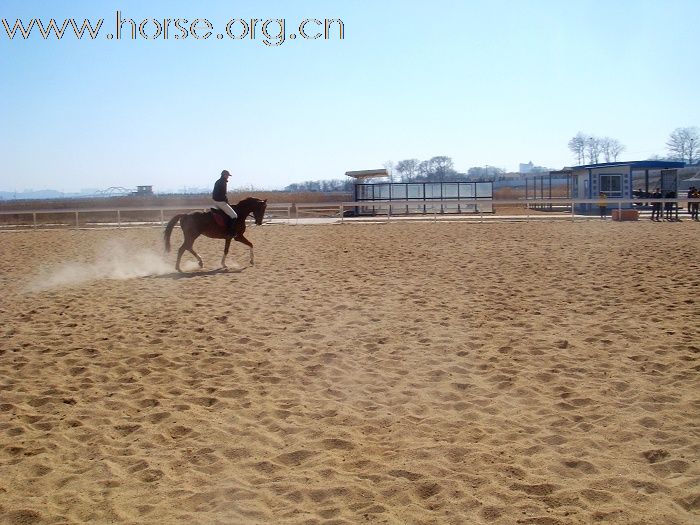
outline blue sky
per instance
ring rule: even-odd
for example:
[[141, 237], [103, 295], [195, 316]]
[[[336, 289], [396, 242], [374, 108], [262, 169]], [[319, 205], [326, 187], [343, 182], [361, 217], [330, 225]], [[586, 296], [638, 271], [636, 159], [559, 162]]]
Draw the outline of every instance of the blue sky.
[[[0, 26], [0, 114], [0, 190], [56, 189], [65, 191], [150, 184], [158, 191], [210, 186], [224, 167], [233, 173], [229, 187], [279, 188], [296, 181], [343, 178], [344, 171], [380, 167], [387, 161], [445, 155], [452, 157], [457, 170], [488, 164], [515, 171], [520, 161], [557, 168], [574, 163], [566, 142], [579, 131], [617, 138], [628, 148], [621, 157], [633, 160], [665, 153], [665, 142], [673, 128], [700, 125], [697, 31], [700, 1], [675, 1], [412, 1], [231, 1], [67, 2], [2, 0], [0, 18], [28, 23], [32, 19], [105, 19], [97, 40], [77, 39], [70, 32], [61, 39], [9, 39]], [[307, 18], [343, 19], [346, 39], [290, 40], [270, 48], [257, 40], [173, 38], [108, 40], [106, 35], [114, 32], [117, 9], [129, 19], [207, 19], [220, 34], [230, 19], [285, 19], [287, 34], [298, 33], [298, 23]], [[156, 25], [144, 26], [151, 36]]]

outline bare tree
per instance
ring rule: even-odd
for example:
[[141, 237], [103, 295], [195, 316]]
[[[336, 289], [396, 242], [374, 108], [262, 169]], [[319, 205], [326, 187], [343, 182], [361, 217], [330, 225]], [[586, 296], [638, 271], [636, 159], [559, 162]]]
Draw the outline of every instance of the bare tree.
[[700, 133], [697, 127], [687, 127], [685, 128], [676, 128], [671, 134], [666, 144], [671, 157], [692, 164], [700, 157]]
[[616, 139], [612, 139], [612, 143], [610, 145], [610, 154], [614, 162], [617, 162], [619, 155], [627, 148]]
[[429, 179], [432, 173], [431, 168], [429, 161], [423, 161], [419, 163], [417, 167], [417, 171], [420, 176], [425, 179]]
[[395, 167], [395, 169], [400, 175], [402, 181], [406, 182], [410, 182], [415, 179], [418, 171], [419, 159], [404, 159], [406, 160], [399, 161]]
[[600, 139], [594, 136], [588, 136], [585, 141], [586, 155], [587, 155], [589, 164], [595, 164], [599, 163], [600, 154], [601, 152], [601, 143]]
[[482, 167], [472, 167], [468, 169], [467, 174], [470, 179], [479, 180], [497, 180], [505, 175], [505, 170], [497, 167], [487, 165]]
[[439, 181], [444, 181], [447, 175], [451, 174], [454, 170], [453, 169], [453, 162], [451, 158], [446, 156], [435, 156], [428, 161], [430, 165], [432, 173], [436, 176]]
[[578, 132], [568, 143], [568, 146], [571, 152], [573, 153], [577, 160], [578, 165], [584, 164], [585, 160], [586, 140], [586, 136], [582, 132]]
[[620, 153], [625, 150], [625, 146], [621, 144], [618, 140], [608, 137], [604, 137], [599, 139], [600, 149], [605, 159], [605, 162], [616, 162]]

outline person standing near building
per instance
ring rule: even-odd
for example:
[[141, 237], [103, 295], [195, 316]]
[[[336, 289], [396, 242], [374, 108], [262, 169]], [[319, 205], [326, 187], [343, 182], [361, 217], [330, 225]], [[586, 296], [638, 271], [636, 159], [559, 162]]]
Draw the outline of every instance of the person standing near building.
[[[692, 186], [688, 188], [687, 194], [687, 198], [691, 200], [693, 192], [694, 191], [694, 187]], [[688, 214], [692, 217], [692, 207], [691, 203], [687, 203], [687, 210]]]
[[[661, 211], [662, 203], [656, 202], [652, 202], [652, 210], [651, 221], [661, 221]], [[657, 187], [651, 195], [651, 199], [658, 199], [662, 198], [662, 194], [659, 188]]]
[[228, 202], [227, 195], [227, 184], [230, 174], [227, 170], [223, 170], [219, 179], [215, 183], [212, 195], [215, 207], [225, 213], [230, 219], [227, 229], [232, 236], [235, 232], [233, 226], [237, 217], [237, 215]]
[[[672, 202], [668, 202], [664, 204], [665, 216], [666, 221], [674, 221], [673, 212], [676, 203]], [[672, 190], [668, 190], [664, 196], [664, 198], [669, 199], [676, 199], [676, 192]]]
[[599, 195], [599, 202], [598, 200], [600, 214], [600, 218], [604, 220], [606, 219], [607, 211], [607, 196], [604, 192], [600, 192]]
[[[700, 203], [696, 202], [694, 203], [689, 203], [689, 207], [691, 214], [691, 219], [696, 220], [696, 221], [700, 220], [699, 216], [700, 208]], [[696, 187], [692, 187], [688, 193], [688, 197], [694, 199], [700, 199], [700, 190]]]

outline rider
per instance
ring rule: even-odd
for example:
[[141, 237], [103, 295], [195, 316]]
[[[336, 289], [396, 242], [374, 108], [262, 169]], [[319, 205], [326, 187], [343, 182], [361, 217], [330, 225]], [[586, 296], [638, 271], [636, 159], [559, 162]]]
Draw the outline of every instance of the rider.
[[212, 197], [215, 207], [224, 212], [230, 219], [228, 227], [229, 233], [234, 234], [234, 229], [235, 219], [237, 218], [237, 214], [230, 206], [227, 199], [227, 184], [230, 174], [227, 170], [223, 170], [220, 177], [216, 182], [212, 193]]

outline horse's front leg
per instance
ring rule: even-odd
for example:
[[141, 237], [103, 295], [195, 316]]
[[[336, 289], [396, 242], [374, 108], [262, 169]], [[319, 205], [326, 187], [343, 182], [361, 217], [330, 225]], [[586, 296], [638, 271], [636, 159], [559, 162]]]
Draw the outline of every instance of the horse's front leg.
[[221, 261], [221, 265], [223, 269], [227, 269], [226, 260], [227, 254], [228, 254], [231, 242], [231, 238], [226, 238], [223, 256]]
[[235, 239], [235, 240], [244, 244], [248, 246], [250, 250], [250, 263], [252, 267], [254, 265], [254, 261], [253, 244], [249, 241], [241, 234], [239, 234]]

